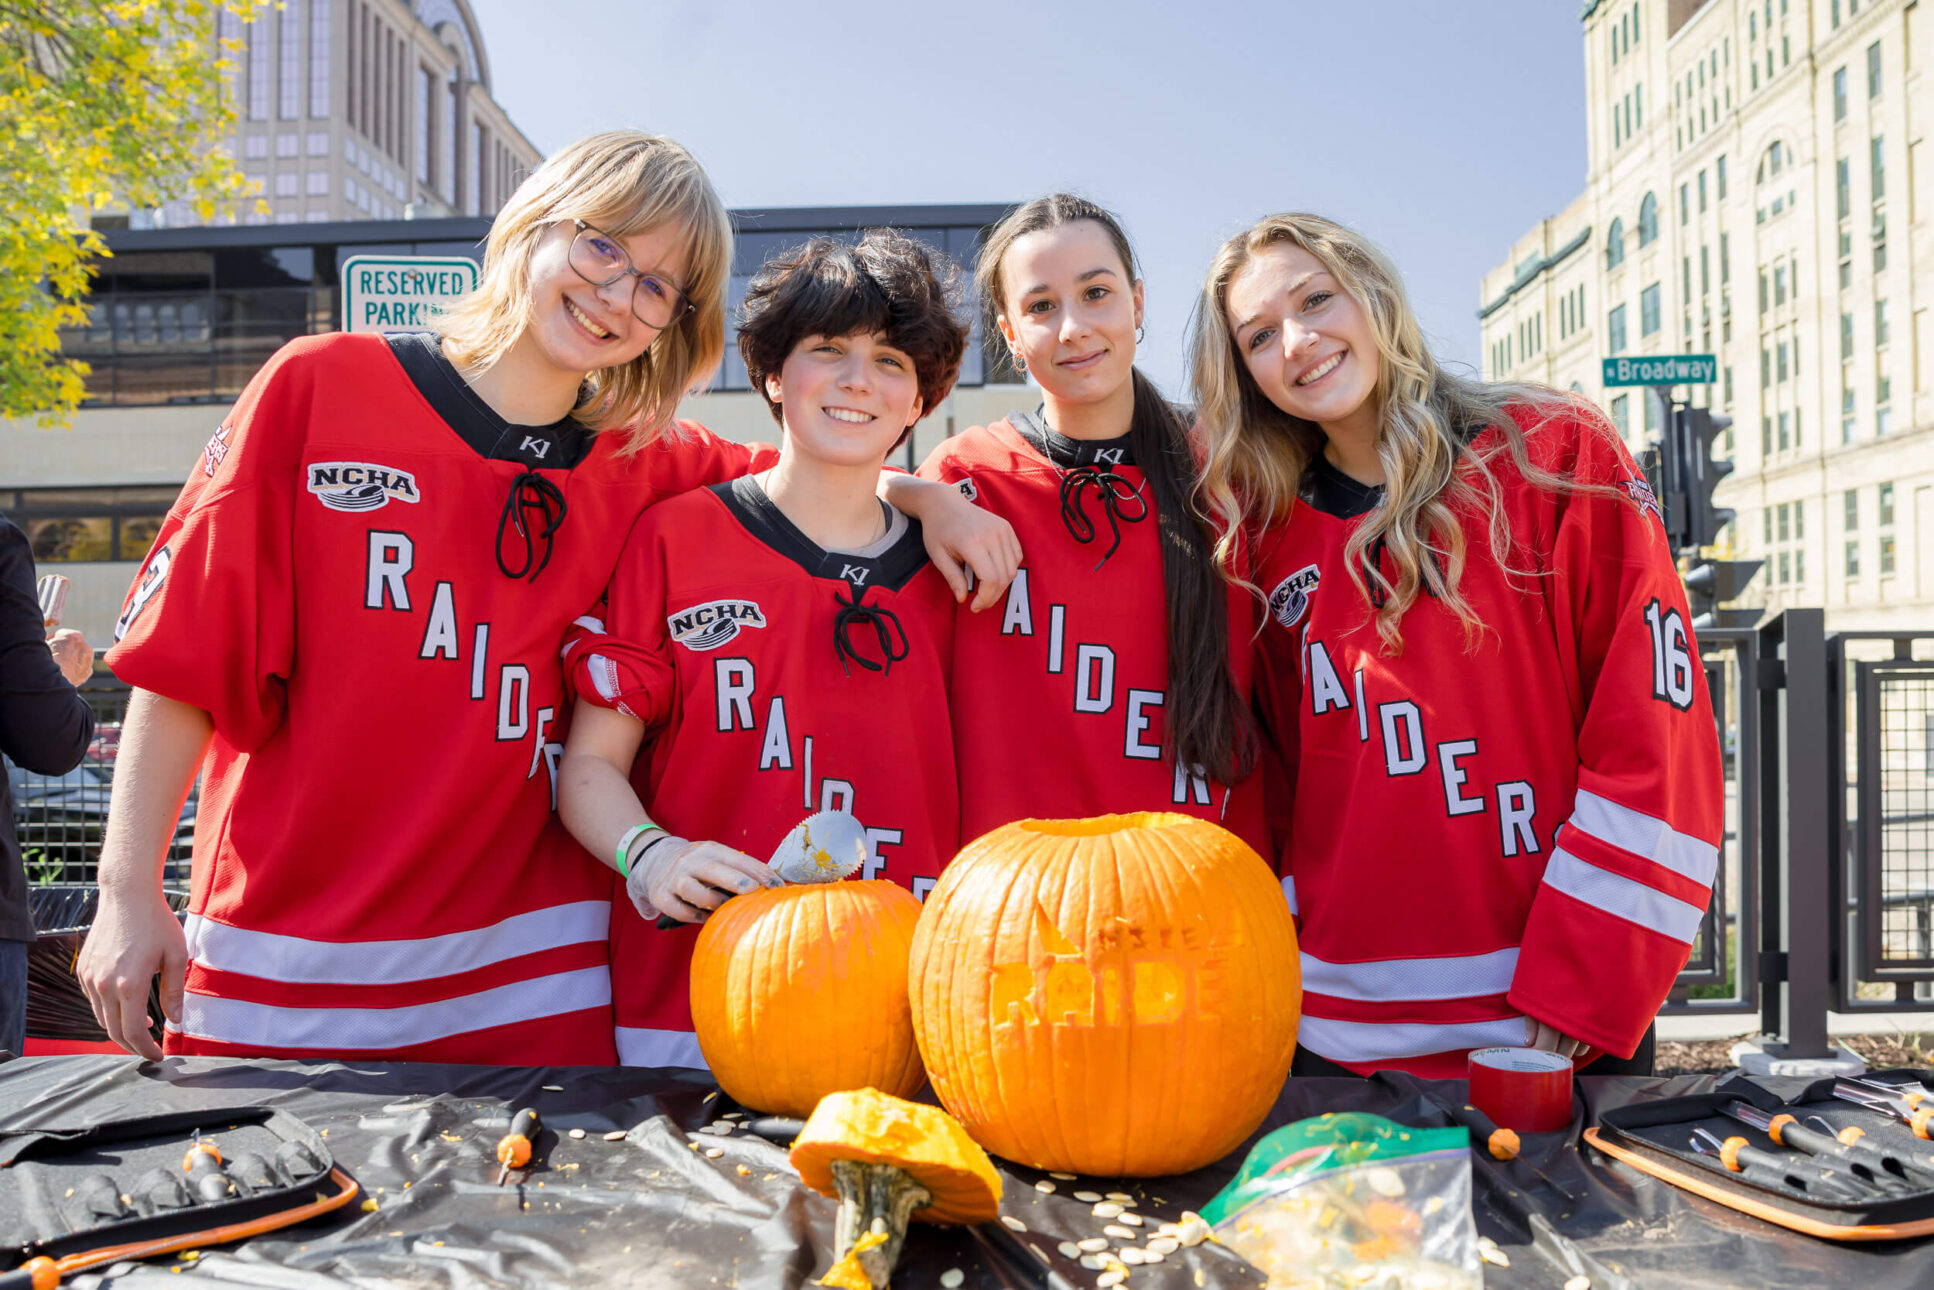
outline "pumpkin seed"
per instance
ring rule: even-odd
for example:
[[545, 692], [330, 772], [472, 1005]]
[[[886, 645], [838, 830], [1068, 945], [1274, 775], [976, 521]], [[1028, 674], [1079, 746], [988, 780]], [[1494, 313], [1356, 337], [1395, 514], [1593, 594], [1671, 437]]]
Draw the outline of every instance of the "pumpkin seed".
[[623, 1130], [614, 1130], [604, 1134], [602, 1138], [606, 1141], [618, 1141], [627, 1138], [627, 1132]]
[[1075, 1200], [1090, 1204], [1099, 1203], [1102, 1199], [1101, 1194], [1091, 1191], [1079, 1190], [1072, 1193]]
[[1151, 1265], [1163, 1262], [1165, 1258], [1164, 1252], [1150, 1248], [1143, 1251], [1144, 1257], [1144, 1262]]
[[1045, 1194], [1052, 1194], [1057, 1190], [1054, 1183], [1045, 1179], [1036, 1182], [1034, 1185], [1036, 1191]]
[[568, 1136], [573, 1139], [583, 1139], [586, 1135], [585, 1131], [581, 1128], [573, 1128], [568, 1131]]
[[1062, 1241], [1057, 1247], [1058, 1251], [1065, 1257], [1074, 1260], [1079, 1260], [1081, 1249], [1073, 1241]]
[[740, 1111], [732, 1111], [723, 1113], [723, 1119], [734, 1120], [743, 1118], [744, 1113]]
[[939, 1279], [940, 1285], [950, 1290], [954, 1290], [964, 1284], [965, 1278], [964, 1271], [958, 1268], [950, 1268], [942, 1273]]
[[1434, 1195], [1428, 1199], [1423, 1207], [1422, 1212], [1425, 1216], [1431, 1216], [1441, 1211], [1447, 1203], [1444, 1197], [1440, 1195]]
[[1104, 1235], [1121, 1240], [1134, 1240], [1137, 1234], [1128, 1228], [1112, 1224], [1103, 1228]]
[[1392, 1168], [1375, 1168], [1366, 1173], [1365, 1180], [1372, 1190], [1387, 1198], [1396, 1198], [1405, 1194], [1406, 1188], [1401, 1176]]
[[1190, 1211], [1183, 1213], [1179, 1229], [1179, 1239], [1184, 1246], [1193, 1247], [1201, 1244], [1212, 1235], [1212, 1230], [1207, 1222], [1197, 1213]]
[[1140, 1266], [1144, 1261], [1144, 1256], [1141, 1250], [1132, 1246], [1124, 1246], [1118, 1250], [1118, 1256], [1125, 1265], [1132, 1266]]
[[1063, 1181], [1072, 1181], [1076, 1179], [1077, 1175], [1070, 1173], [1055, 1171], [1050, 1171], [1049, 1177]]
[[1080, 1257], [1079, 1263], [1082, 1268], [1092, 1271], [1100, 1271], [1103, 1265], [1100, 1259], [1091, 1253]]
[[1492, 1238], [1484, 1237], [1478, 1240], [1478, 1248], [1481, 1259], [1486, 1262], [1502, 1267], [1508, 1268], [1511, 1264], [1508, 1256], [1497, 1244]]
[[1010, 1215], [1001, 1215], [1001, 1222], [1011, 1230], [1018, 1232], [1024, 1232], [1028, 1230], [1024, 1222]]
[[1105, 1201], [1094, 1205], [1092, 1212], [1095, 1217], [1105, 1219], [1111, 1219], [1117, 1217], [1123, 1212], [1122, 1207], [1118, 1203]]
[[1085, 1238], [1077, 1243], [1079, 1249], [1092, 1253], [1104, 1250], [1109, 1247], [1109, 1241], [1103, 1238]]
[[564, 1086], [548, 1085], [541, 1086], [543, 1091], [551, 1091], [562, 1092]]
[[1589, 1276], [1581, 1274], [1570, 1279], [1564, 1284], [1563, 1290], [1591, 1290], [1591, 1281]]
[[1137, 1202], [1132, 1195], [1121, 1192], [1111, 1192], [1106, 1194], [1106, 1199], [1126, 1205], [1133, 1205]]
[[1141, 1226], [1144, 1221], [1141, 1216], [1130, 1211], [1124, 1210], [1119, 1216], [1121, 1222], [1133, 1226]]
[[1110, 1271], [1102, 1274], [1097, 1278], [1096, 1285], [1103, 1290], [1109, 1290], [1113, 1287], [1122, 1285], [1127, 1280], [1127, 1273], [1118, 1271]]
[[711, 1148], [705, 1150], [703, 1154], [708, 1158], [720, 1158], [723, 1154], [722, 1148]]
[[1163, 1235], [1150, 1240], [1147, 1245], [1147, 1249], [1151, 1253], [1166, 1255], [1177, 1251], [1180, 1247], [1180, 1241], [1172, 1236]]

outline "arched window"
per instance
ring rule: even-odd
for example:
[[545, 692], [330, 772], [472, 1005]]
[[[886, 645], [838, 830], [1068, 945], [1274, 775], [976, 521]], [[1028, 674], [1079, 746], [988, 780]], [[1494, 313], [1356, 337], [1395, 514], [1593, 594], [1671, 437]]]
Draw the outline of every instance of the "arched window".
[[1648, 192], [1642, 201], [1638, 225], [1638, 243], [1641, 248], [1650, 244], [1658, 238], [1658, 204], [1655, 194]]
[[1622, 219], [1615, 218], [1610, 225], [1607, 232], [1606, 259], [1606, 268], [1614, 268], [1621, 264], [1624, 258], [1624, 232]]
[[1786, 166], [1790, 165], [1792, 160], [1790, 151], [1782, 141], [1775, 141], [1762, 156], [1756, 175], [1756, 183], [1765, 183], [1777, 177]]

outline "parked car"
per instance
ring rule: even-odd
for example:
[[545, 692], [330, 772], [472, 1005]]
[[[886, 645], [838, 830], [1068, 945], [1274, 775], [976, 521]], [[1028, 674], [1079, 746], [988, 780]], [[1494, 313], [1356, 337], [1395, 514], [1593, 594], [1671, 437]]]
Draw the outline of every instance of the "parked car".
[[[5, 760], [14, 824], [31, 881], [92, 881], [111, 795], [112, 764], [89, 760], [60, 776], [39, 775]], [[186, 800], [169, 848], [166, 881], [185, 881], [198, 802], [198, 783]]]

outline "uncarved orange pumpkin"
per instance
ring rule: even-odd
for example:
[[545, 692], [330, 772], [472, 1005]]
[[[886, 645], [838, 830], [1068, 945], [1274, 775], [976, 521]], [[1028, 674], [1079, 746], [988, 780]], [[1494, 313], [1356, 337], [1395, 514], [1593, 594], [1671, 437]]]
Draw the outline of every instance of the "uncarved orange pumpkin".
[[870, 1087], [908, 1097], [926, 1082], [912, 1034], [906, 968], [920, 904], [907, 890], [887, 881], [843, 881], [774, 887], [728, 900], [707, 920], [695, 944], [690, 977], [691, 1012], [701, 1052], [723, 1091], [745, 1106], [776, 1114], [805, 1118], [828, 1093]]
[[910, 984], [915, 1030], [928, 1075], [943, 1105], [991, 1152], [1031, 1166], [1103, 1176], [1155, 1176], [1197, 1169], [1231, 1152], [1259, 1125], [1277, 1097], [1293, 1056], [1302, 997], [1294, 923], [1276, 877], [1255, 851], [1215, 824], [1178, 814], [1147, 813], [1080, 820], [1020, 820], [975, 840], [953, 860], [925, 904], [911, 951]]

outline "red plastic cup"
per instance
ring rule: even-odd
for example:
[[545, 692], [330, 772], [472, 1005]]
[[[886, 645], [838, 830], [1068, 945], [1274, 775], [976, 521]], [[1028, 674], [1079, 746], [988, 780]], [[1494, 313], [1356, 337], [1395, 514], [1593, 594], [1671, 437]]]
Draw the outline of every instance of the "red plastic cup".
[[1495, 1047], [1470, 1051], [1468, 1057], [1469, 1101], [1496, 1125], [1522, 1133], [1552, 1132], [1568, 1128], [1572, 1118], [1573, 1067], [1571, 1061], [1548, 1051], [1519, 1047]]

